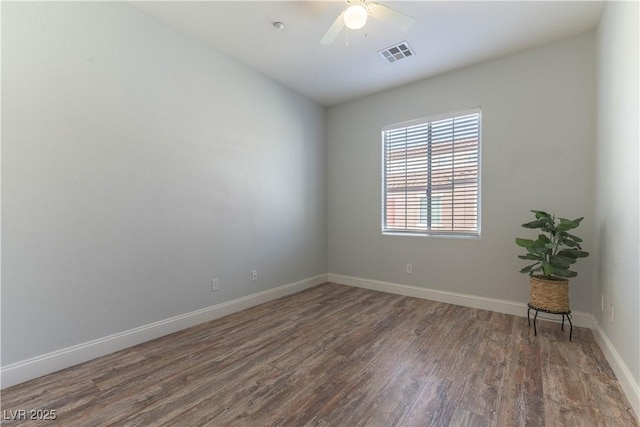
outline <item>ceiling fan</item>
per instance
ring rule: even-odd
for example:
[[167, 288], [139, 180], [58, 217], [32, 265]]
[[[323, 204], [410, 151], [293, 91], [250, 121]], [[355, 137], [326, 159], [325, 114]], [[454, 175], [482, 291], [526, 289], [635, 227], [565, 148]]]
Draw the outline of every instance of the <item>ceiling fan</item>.
[[362, 28], [366, 23], [368, 16], [390, 24], [402, 31], [407, 31], [413, 24], [414, 18], [398, 11], [374, 2], [369, 2], [365, 0], [346, 0], [348, 7], [339, 15], [320, 40], [319, 44], [328, 45], [332, 44], [345, 26], [349, 29], [356, 30]]

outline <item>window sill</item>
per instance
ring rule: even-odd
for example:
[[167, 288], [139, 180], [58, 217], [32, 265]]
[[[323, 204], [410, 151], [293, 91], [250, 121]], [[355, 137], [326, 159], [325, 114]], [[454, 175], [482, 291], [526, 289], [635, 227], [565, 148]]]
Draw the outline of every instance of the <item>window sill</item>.
[[411, 232], [384, 231], [382, 233], [383, 236], [402, 236], [417, 237], [440, 238], [458, 239], [467, 240], [478, 240], [482, 239], [480, 235], [464, 234], [449, 234], [445, 232], [431, 232], [427, 233]]

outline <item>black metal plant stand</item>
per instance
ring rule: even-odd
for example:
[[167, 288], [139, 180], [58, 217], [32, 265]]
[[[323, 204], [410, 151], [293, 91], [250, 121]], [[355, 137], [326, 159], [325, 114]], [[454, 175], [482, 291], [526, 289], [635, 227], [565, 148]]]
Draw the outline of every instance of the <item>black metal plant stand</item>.
[[572, 330], [573, 328], [571, 320], [571, 310], [565, 311], [554, 311], [536, 307], [529, 303], [528, 306], [527, 315], [528, 321], [528, 325], [531, 326], [530, 314], [531, 310], [535, 310], [535, 314], [533, 322], [534, 326], [534, 335], [538, 336], [537, 335], [537, 330], [536, 323], [537, 317], [539, 312], [542, 312], [552, 314], [558, 314], [562, 315], [562, 323], [561, 330], [564, 331], [564, 321], [566, 317], [570, 325], [570, 333], [569, 340], [572, 341]]

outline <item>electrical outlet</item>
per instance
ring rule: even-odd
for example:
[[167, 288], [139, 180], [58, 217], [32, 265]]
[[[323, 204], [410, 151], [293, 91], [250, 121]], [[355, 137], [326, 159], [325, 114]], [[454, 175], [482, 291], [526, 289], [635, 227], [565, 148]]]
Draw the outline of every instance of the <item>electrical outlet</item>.
[[605, 311], [604, 310], [604, 294], [601, 294], [601, 312]]
[[219, 290], [219, 279], [212, 279], [211, 282], [211, 292]]
[[258, 271], [256, 270], [252, 270], [252, 281], [257, 281], [258, 277]]
[[407, 264], [406, 267], [406, 272], [410, 274], [412, 273], [412, 264]]
[[614, 321], [614, 307], [615, 306], [611, 305], [610, 310], [610, 322], [613, 323]]

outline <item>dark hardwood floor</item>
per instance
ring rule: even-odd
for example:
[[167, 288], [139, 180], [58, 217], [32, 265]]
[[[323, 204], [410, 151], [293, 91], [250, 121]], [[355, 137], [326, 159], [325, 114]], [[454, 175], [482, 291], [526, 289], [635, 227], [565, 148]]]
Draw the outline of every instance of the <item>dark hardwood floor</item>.
[[536, 337], [525, 318], [332, 284], [326, 284], [9, 388], [1, 392], [3, 419], [19, 410], [56, 410], [56, 421], [21, 421], [4, 419], [2, 425], [127, 426], [269, 426], [274, 425], [351, 426], [639, 426], [612, 371], [588, 328], [574, 328], [572, 343], [556, 323], [540, 322]]

